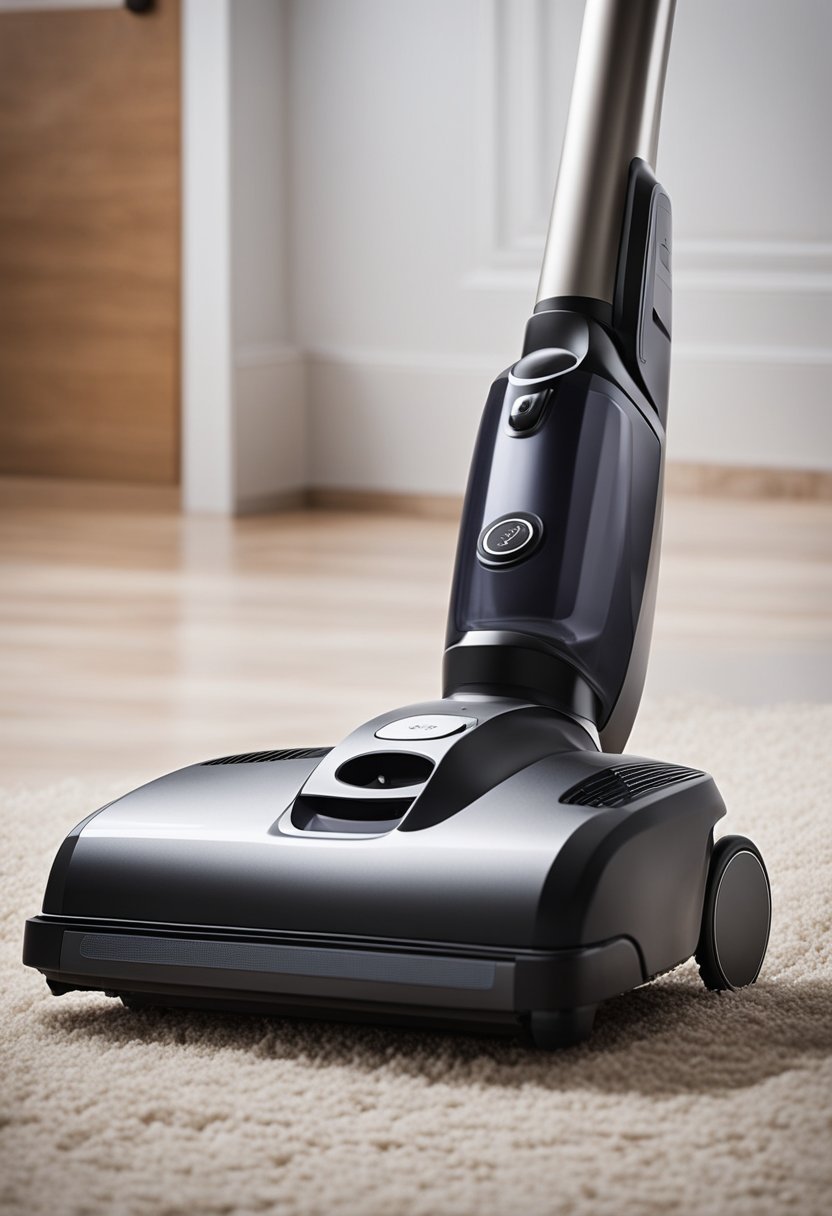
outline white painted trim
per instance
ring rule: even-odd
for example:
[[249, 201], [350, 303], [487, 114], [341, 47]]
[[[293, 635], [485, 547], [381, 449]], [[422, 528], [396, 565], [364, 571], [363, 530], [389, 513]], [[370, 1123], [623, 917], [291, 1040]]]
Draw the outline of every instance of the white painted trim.
[[305, 354], [308, 361], [356, 367], [390, 368], [400, 372], [447, 372], [451, 374], [486, 374], [492, 378], [499, 369], [493, 360], [481, 355], [464, 355], [413, 351], [409, 352], [378, 348], [338, 347], [322, 346], [309, 349]]
[[[794, 249], [783, 248], [783, 243], [749, 242], [746, 248], [740, 241], [710, 242], [703, 248], [704, 243], [679, 241], [674, 246], [674, 291], [680, 293], [691, 291], [726, 293], [761, 292], [821, 295], [832, 294], [832, 249], [819, 242], [814, 256], [807, 255], [805, 244], [796, 241]], [[544, 233], [528, 253], [493, 251], [489, 259], [462, 278], [460, 285], [464, 289], [477, 291], [522, 292], [531, 297], [536, 289], [539, 274], [537, 266], [545, 238]]]
[[[341, 349], [312, 351], [307, 360], [307, 390], [311, 427], [310, 481], [313, 487], [421, 494], [459, 494], [463, 491], [477, 427], [488, 390], [500, 363], [476, 357], [460, 360], [422, 352], [394, 356], [391, 352]], [[684, 346], [674, 352], [668, 455], [672, 459], [738, 466], [826, 471], [832, 469], [832, 414], [827, 405], [830, 358], [828, 350], [772, 348], [766, 360], [765, 349], [738, 346], [715, 349]], [[795, 427], [794, 398], [803, 401], [800, 425]], [[751, 378], [751, 367], [764, 365], [766, 374]]]
[[237, 513], [259, 509], [263, 505], [298, 497], [308, 484], [307, 453], [308, 414], [306, 392], [306, 366], [299, 351], [288, 357], [281, 357], [246, 361], [235, 360], [235, 451], [237, 474], [234, 509]]
[[182, 11], [182, 480], [184, 509], [189, 512], [205, 511], [232, 514], [235, 503], [231, 303], [230, 116], [229, 0], [184, 0]]
[[782, 365], [797, 366], [832, 367], [832, 348], [787, 346], [726, 344], [716, 345], [678, 342], [674, 345], [672, 358], [675, 363], [693, 362], [746, 364], [751, 365], [776, 366]]
[[[565, 125], [573, 73], [557, 60], [561, 47], [571, 47], [572, 38], [554, 39], [550, 31], [581, 17], [567, 0], [483, 0], [477, 9], [478, 24], [476, 77], [478, 128], [475, 134], [479, 181], [477, 226], [482, 269], [519, 256], [519, 265], [539, 265], [551, 203], [554, 176], [551, 171], [553, 153], [557, 153], [552, 133]], [[555, 47], [555, 63], [550, 54]]]
[[[550, 164], [555, 137], [567, 118], [565, 98], [553, 105], [546, 87], [557, 72], [544, 72], [541, 47], [557, 46], [548, 27], [566, 22], [567, 12], [560, 0], [485, 0], [478, 8], [477, 67], [478, 121], [475, 143], [478, 165], [478, 265], [462, 279], [461, 286], [467, 290], [533, 293], [536, 289], [547, 224], [551, 190], [541, 182], [538, 166]], [[677, 291], [806, 293], [817, 294], [832, 293], [832, 241], [719, 238], [674, 241], [674, 287]], [[510, 68], [515, 62], [522, 65], [521, 88]], [[514, 195], [520, 182], [525, 205], [519, 206]], [[529, 136], [518, 148], [518, 133]]]
[[816, 242], [772, 240], [744, 240], [727, 238], [706, 240], [694, 239], [676, 241], [674, 247], [674, 284], [678, 290], [804, 292], [823, 293], [832, 291], [832, 242]]
[[808, 260], [823, 259], [828, 266], [832, 265], [832, 242], [822, 241], [782, 240], [749, 240], [733, 238], [721, 238], [717, 239], [690, 239], [682, 243], [681, 247], [690, 255], [724, 258], [727, 254], [756, 262], [759, 258], [772, 259], [779, 257], [788, 260], [800, 257]]
[[[456, 355], [433, 352], [407, 351], [351, 347], [316, 347], [306, 351], [306, 360], [356, 367], [393, 369], [398, 372], [445, 372], [456, 375], [485, 374], [491, 380], [500, 370], [499, 354], [493, 359], [480, 355]], [[832, 365], [832, 348], [818, 347], [724, 344], [675, 343], [673, 349], [673, 361], [677, 361], [825, 366]], [[513, 361], [510, 355], [503, 362], [506, 367]]]
[[[825, 244], [818, 243], [818, 252], [812, 266], [801, 243], [796, 242], [794, 251], [784, 250], [775, 242], [770, 249], [763, 243], [750, 243], [748, 248], [738, 248], [737, 243], [726, 241], [721, 251], [717, 242], [710, 242], [706, 257], [701, 254], [697, 242], [677, 242], [674, 248], [674, 288], [675, 292], [700, 291], [727, 293], [754, 292], [832, 294], [832, 251], [827, 252]], [[529, 254], [495, 252], [489, 262], [462, 277], [461, 286], [468, 290], [534, 293], [538, 279], [537, 263], [545, 240], [542, 233], [540, 240]]]
[[239, 345], [234, 352], [234, 366], [240, 368], [253, 367], [276, 366], [304, 360], [304, 352], [298, 348], [290, 345]]

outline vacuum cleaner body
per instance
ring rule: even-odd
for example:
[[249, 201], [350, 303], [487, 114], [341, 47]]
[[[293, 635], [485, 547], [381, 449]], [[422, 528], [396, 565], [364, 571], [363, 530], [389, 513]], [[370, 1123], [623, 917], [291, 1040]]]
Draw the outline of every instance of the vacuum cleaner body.
[[[491, 387], [477, 441], [462, 518], [444, 663], [444, 693], [514, 691], [597, 727], [603, 747], [619, 752], [627, 742], [640, 700], [647, 664], [658, 573], [671, 322], [669, 199], [644, 162], [634, 158], [630, 171], [615, 309], [602, 307], [597, 301], [541, 300], [527, 325], [522, 357]], [[657, 253], [666, 250], [667, 268]]]
[[27, 922], [23, 961], [43, 972], [53, 991], [104, 990], [132, 1004], [181, 1004], [333, 1017], [529, 1031], [541, 1047], [565, 1046], [588, 1035], [597, 1004], [695, 956], [710, 988], [736, 988], [757, 978], [769, 937], [770, 899], [766, 871], [755, 845], [736, 836], [714, 843], [714, 826], [726, 810], [710, 776], [687, 768], [621, 754], [637, 711], [646, 669], [657, 580], [671, 332], [671, 215], [669, 199], [652, 172], [673, 0], [589, 0], [538, 302], [519, 359], [494, 382], [486, 403], [465, 499], [450, 607], [441, 700], [393, 710], [365, 723], [334, 748], [254, 753], [206, 761], [161, 778], [102, 809], [72, 831], [55, 858], [41, 915]]
[[335, 749], [231, 756], [185, 768], [128, 794], [84, 822], [67, 838], [54, 863], [41, 916], [27, 922], [25, 961], [43, 971], [55, 991], [86, 987], [121, 995], [129, 1004], [180, 1004], [424, 1023], [516, 1028], [543, 1015], [587, 1019], [597, 1004], [691, 957], [699, 937], [713, 826], [725, 810], [712, 780], [701, 772], [598, 751], [583, 728], [556, 712], [531, 703], [485, 697], [408, 706], [364, 725]]

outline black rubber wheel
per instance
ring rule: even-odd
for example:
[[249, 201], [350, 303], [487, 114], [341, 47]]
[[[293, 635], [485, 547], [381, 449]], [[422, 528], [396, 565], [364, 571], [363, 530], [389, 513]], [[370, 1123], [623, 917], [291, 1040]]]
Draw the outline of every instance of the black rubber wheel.
[[700, 937], [695, 956], [702, 979], [707, 988], [717, 991], [732, 990], [749, 985], [757, 979], [766, 953], [771, 922], [771, 899], [769, 878], [760, 852], [750, 840], [740, 836], [728, 836], [720, 839], [713, 848], [707, 880]]
[[576, 1045], [590, 1037], [595, 1017], [596, 1005], [556, 1011], [535, 1011], [530, 1014], [530, 1033], [535, 1046], [542, 1050], [557, 1050]]

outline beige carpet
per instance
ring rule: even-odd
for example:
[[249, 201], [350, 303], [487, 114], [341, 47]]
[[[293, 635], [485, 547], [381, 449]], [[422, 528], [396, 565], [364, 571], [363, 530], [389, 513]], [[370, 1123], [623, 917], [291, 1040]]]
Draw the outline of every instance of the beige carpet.
[[832, 972], [830, 961], [832, 834], [829, 769], [832, 708], [744, 710], [680, 702], [646, 708], [631, 750], [712, 770], [731, 808], [730, 830], [752, 834], [766, 855], [773, 881], [774, 921], [768, 961], [755, 988], [719, 998], [704, 991], [691, 965], [602, 1009], [591, 1044], [557, 1056], [539, 1055], [514, 1043], [175, 1012], [134, 1015], [102, 996], [49, 997], [42, 978], [19, 965], [23, 918], [37, 910], [52, 855], [65, 830], [113, 791], [72, 780], [50, 790], [7, 792], [2, 798], [3, 832], [2, 1184], [3, 1210], [16, 1213], [228, 1213], [427, 1214], [659, 1213], [822, 1213], [832, 1206]]

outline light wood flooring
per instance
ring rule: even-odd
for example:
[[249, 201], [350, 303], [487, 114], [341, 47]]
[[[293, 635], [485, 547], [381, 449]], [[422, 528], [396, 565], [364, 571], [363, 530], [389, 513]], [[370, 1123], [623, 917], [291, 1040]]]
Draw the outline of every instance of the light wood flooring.
[[[318, 511], [234, 520], [179, 516], [173, 500], [142, 493], [58, 489], [48, 484], [0, 479], [0, 768], [3, 784], [68, 776], [149, 778], [172, 767], [213, 755], [287, 745], [332, 744], [360, 721], [385, 709], [436, 696], [456, 527], [451, 521]], [[701, 692], [743, 703], [829, 699], [832, 688], [832, 503], [670, 496], [666, 508], [665, 543], [651, 665], [645, 697]]]

